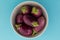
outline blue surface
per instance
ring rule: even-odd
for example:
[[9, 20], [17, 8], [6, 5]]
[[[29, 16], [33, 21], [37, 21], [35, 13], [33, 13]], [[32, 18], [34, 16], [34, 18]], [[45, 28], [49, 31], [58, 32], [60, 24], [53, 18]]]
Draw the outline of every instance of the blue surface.
[[[49, 24], [47, 29], [42, 36], [35, 39], [30, 39], [33, 40], [60, 40], [60, 0], [33, 0], [31, 1], [35, 1], [43, 5], [46, 9], [48, 13], [49, 20]], [[15, 6], [24, 1], [28, 1], [26, 0], [0, 0], [0, 40], [31, 40], [29, 39], [25, 39], [21, 37], [20, 37], [14, 32], [10, 23], [10, 19], [11, 13], [14, 8], [15, 7], [17, 7]]]

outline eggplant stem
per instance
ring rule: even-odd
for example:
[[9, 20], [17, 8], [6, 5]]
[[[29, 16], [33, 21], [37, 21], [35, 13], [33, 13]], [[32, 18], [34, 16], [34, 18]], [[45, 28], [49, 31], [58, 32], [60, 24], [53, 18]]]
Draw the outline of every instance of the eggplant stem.
[[33, 28], [33, 31], [32, 36], [36, 34], [37, 33]]
[[32, 26], [35, 27], [39, 26], [38, 22], [34, 22], [33, 21]]
[[22, 25], [20, 24], [16, 25], [18, 24], [15, 25], [17, 29]]

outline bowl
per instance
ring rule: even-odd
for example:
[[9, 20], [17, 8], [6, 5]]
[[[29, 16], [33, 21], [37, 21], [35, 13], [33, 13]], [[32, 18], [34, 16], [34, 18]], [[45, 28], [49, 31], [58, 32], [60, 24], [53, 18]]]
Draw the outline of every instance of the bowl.
[[[14, 9], [11, 14], [11, 23], [12, 27], [15, 32], [16, 33], [20, 36], [24, 38], [36, 38], [41, 36], [45, 31], [48, 25], [48, 14], [45, 8], [39, 3], [32, 1], [26, 1], [24, 2], [23, 2], [17, 5]], [[16, 17], [18, 10], [24, 5], [34, 5], [38, 6], [42, 9], [44, 17], [46, 18], [46, 23], [44, 29], [38, 34], [33, 37], [26, 37], [21, 35], [15, 30], [14, 25], [15, 21], [14, 23], [15, 15]]]

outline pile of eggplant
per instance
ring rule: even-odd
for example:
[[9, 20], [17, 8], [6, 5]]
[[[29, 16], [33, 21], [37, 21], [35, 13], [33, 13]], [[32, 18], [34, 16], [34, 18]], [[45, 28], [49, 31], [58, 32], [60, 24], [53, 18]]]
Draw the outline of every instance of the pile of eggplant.
[[19, 11], [19, 14], [18, 12], [15, 18], [15, 24], [14, 25], [17, 32], [22, 35], [26, 37], [30, 37], [35, 35], [39, 33], [41, 31], [42, 31], [45, 26], [46, 22], [46, 20], [43, 14], [43, 12], [41, 8], [36, 6], [26, 5], [25, 5], [21, 7]]

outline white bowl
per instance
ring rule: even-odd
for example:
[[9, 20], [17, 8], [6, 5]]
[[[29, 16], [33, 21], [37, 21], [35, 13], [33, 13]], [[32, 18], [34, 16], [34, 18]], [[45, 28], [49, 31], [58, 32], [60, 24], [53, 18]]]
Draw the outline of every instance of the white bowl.
[[20, 36], [24, 38], [29, 38], [27, 37], [22, 36], [17, 32], [16, 31], [13, 26], [14, 22], [14, 19], [19, 8], [24, 5], [26, 4], [31, 5], [35, 5], [40, 6], [43, 11], [43, 15], [44, 15], [46, 19], [46, 23], [45, 27], [42, 32], [38, 34], [38, 35], [34, 37], [30, 37], [30, 40], [32, 38], [36, 38], [41, 36], [45, 31], [47, 27], [48, 23], [48, 15], [46, 9], [39, 3], [32, 1], [27, 1], [23, 2], [16, 6], [13, 11], [11, 15], [11, 24], [15, 32], [16, 33]]

